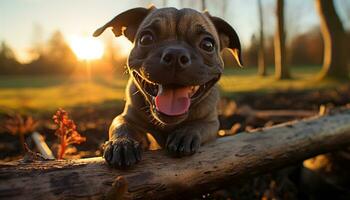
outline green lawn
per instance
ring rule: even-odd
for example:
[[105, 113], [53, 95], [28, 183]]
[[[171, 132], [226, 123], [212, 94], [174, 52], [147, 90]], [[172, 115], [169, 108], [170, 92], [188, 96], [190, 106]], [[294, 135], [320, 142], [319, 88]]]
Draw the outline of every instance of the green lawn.
[[[48, 76], [4, 76], [0, 77], [0, 109], [8, 109], [22, 111], [40, 111], [42, 112], [55, 110], [59, 107], [65, 108], [70, 107], [95, 104], [99, 105], [116, 104], [121, 104], [124, 99], [124, 89], [127, 79], [127, 75], [111, 78], [95, 77], [89, 81], [83, 78], [56, 76], [52, 77]], [[287, 89], [301, 90], [336, 86], [337, 83], [316, 81], [314, 77], [319, 71], [320, 67], [296, 67], [292, 69], [293, 79], [290, 80], [276, 81], [272, 75], [263, 78], [256, 75], [256, 70], [248, 67], [246, 68], [227, 68], [220, 82], [220, 84], [223, 94], [230, 96], [248, 92], [265, 92], [277, 90], [289, 90]], [[272, 68], [269, 73], [272, 74]]]
[[116, 101], [116, 103], [121, 103], [124, 97], [124, 87], [127, 80], [124, 78], [109, 80], [103, 79], [98, 77], [90, 81], [80, 78], [65, 77], [59, 76], [52, 77], [42, 76], [35, 77], [19, 76], [14, 77], [1, 77], [0, 82], [0, 109], [11, 109], [23, 111], [34, 111], [38, 110], [43, 111], [51, 111], [61, 107], [65, 108], [70, 107], [86, 105], [103, 103], [111, 101]]
[[276, 81], [274, 77], [273, 71], [272, 67], [268, 68], [268, 76], [262, 77], [256, 75], [257, 72], [255, 68], [232, 68], [226, 69], [223, 77], [221, 78], [220, 85], [223, 93], [230, 96], [238, 93], [257, 92], [266, 92], [280, 90], [306, 90], [333, 87], [337, 86], [340, 83], [332, 81], [320, 81], [316, 78], [318, 73], [321, 68], [320, 66], [298, 66], [291, 68], [292, 79]]

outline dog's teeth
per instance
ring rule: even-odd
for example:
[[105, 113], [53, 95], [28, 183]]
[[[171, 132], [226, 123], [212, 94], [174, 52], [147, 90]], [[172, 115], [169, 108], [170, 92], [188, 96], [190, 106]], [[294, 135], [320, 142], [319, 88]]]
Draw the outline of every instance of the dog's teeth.
[[192, 86], [189, 88], [193, 91], [197, 91], [199, 88], [199, 86], [197, 84], [196, 86]]
[[200, 86], [196, 85], [197, 86], [192, 86], [190, 87], [191, 91], [192, 92], [188, 95], [191, 97], [197, 92]]
[[198, 90], [200, 86], [199, 85], [195, 85], [197, 86], [194, 86], [194, 90], [197, 91]]
[[195, 86], [191, 86], [191, 90], [193, 94], [194, 93], [199, 89], [199, 86], [197, 85]]
[[158, 91], [157, 95], [159, 95], [163, 92], [163, 88], [161, 84], [159, 84], [158, 87]]

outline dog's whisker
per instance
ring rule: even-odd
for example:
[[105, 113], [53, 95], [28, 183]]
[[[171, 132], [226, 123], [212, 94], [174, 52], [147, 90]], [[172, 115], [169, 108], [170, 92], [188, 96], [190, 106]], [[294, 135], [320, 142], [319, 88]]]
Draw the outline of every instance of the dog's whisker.
[[150, 107], [146, 106], [143, 106], [145, 107], [140, 108], [140, 110], [145, 111], [147, 113], [148, 112], [148, 108]]
[[132, 94], [133, 96], [140, 92], [138, 89], [137, 91]]

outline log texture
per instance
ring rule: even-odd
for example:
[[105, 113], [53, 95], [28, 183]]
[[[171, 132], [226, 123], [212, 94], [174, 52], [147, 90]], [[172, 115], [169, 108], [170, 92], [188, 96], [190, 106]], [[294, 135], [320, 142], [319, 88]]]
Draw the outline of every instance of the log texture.
[[87, 159], [60, 161], [35, 161], [28, 163], [18, 162], [4, 163], [0, 164], [0, 199], [104, 199], [122, 199], [122, 195], [125, 199], [159, 199], [163, 198], [172, 199], [186, 197], [219, 188], [224, 184], [233, 183], [239, 179], [251, 177], [283, 167], [303, 160], [318, 154], [339, 149], [350, 144], [350, 111], [346, 110], [336, 113], [283, 124], [270, 128], [256, 130], [252, 133], [244, 133], [219, 139], [202, 147], [198, 153], [190, 157], [182, 158], [171, 158], [163, 151], [152, 151], [144, 153], [144, 160], [132, 169], [126, 170], [118, 170], [109, 168], [101, 157]]

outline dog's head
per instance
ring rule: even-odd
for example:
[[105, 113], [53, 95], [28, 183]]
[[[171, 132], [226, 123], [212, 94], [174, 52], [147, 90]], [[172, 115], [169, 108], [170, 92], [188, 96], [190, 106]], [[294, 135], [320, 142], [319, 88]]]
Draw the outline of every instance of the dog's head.
[[154, 118], [165, 124], [176, 124], [186, 119], [191, 106], [197, 103], [207, 95], [212, 87], [219, 79], [223, 71], [223, 62], [220, 55], [222, 49], [227, 48], [231, 51], [240, 65], [241, 63], [241, 48], [239, 39], [234, 29], [225, 21], [217, 17], [211, 16], [208, 12], [201, 13], [192, 9], [163, 8], [159, 9], [152, 7], [150, 8], [136, 8], [123, 12], [102, 27], [95, 31], [94, 36], [99, 36], [106, 28], [111, 27], [113, 32], [116, 36], [124, 35], [135, 44], [128, 58], [128, 66], [130, 74], [133, 76], [135, 83], [149, 104], [151, 112]]

